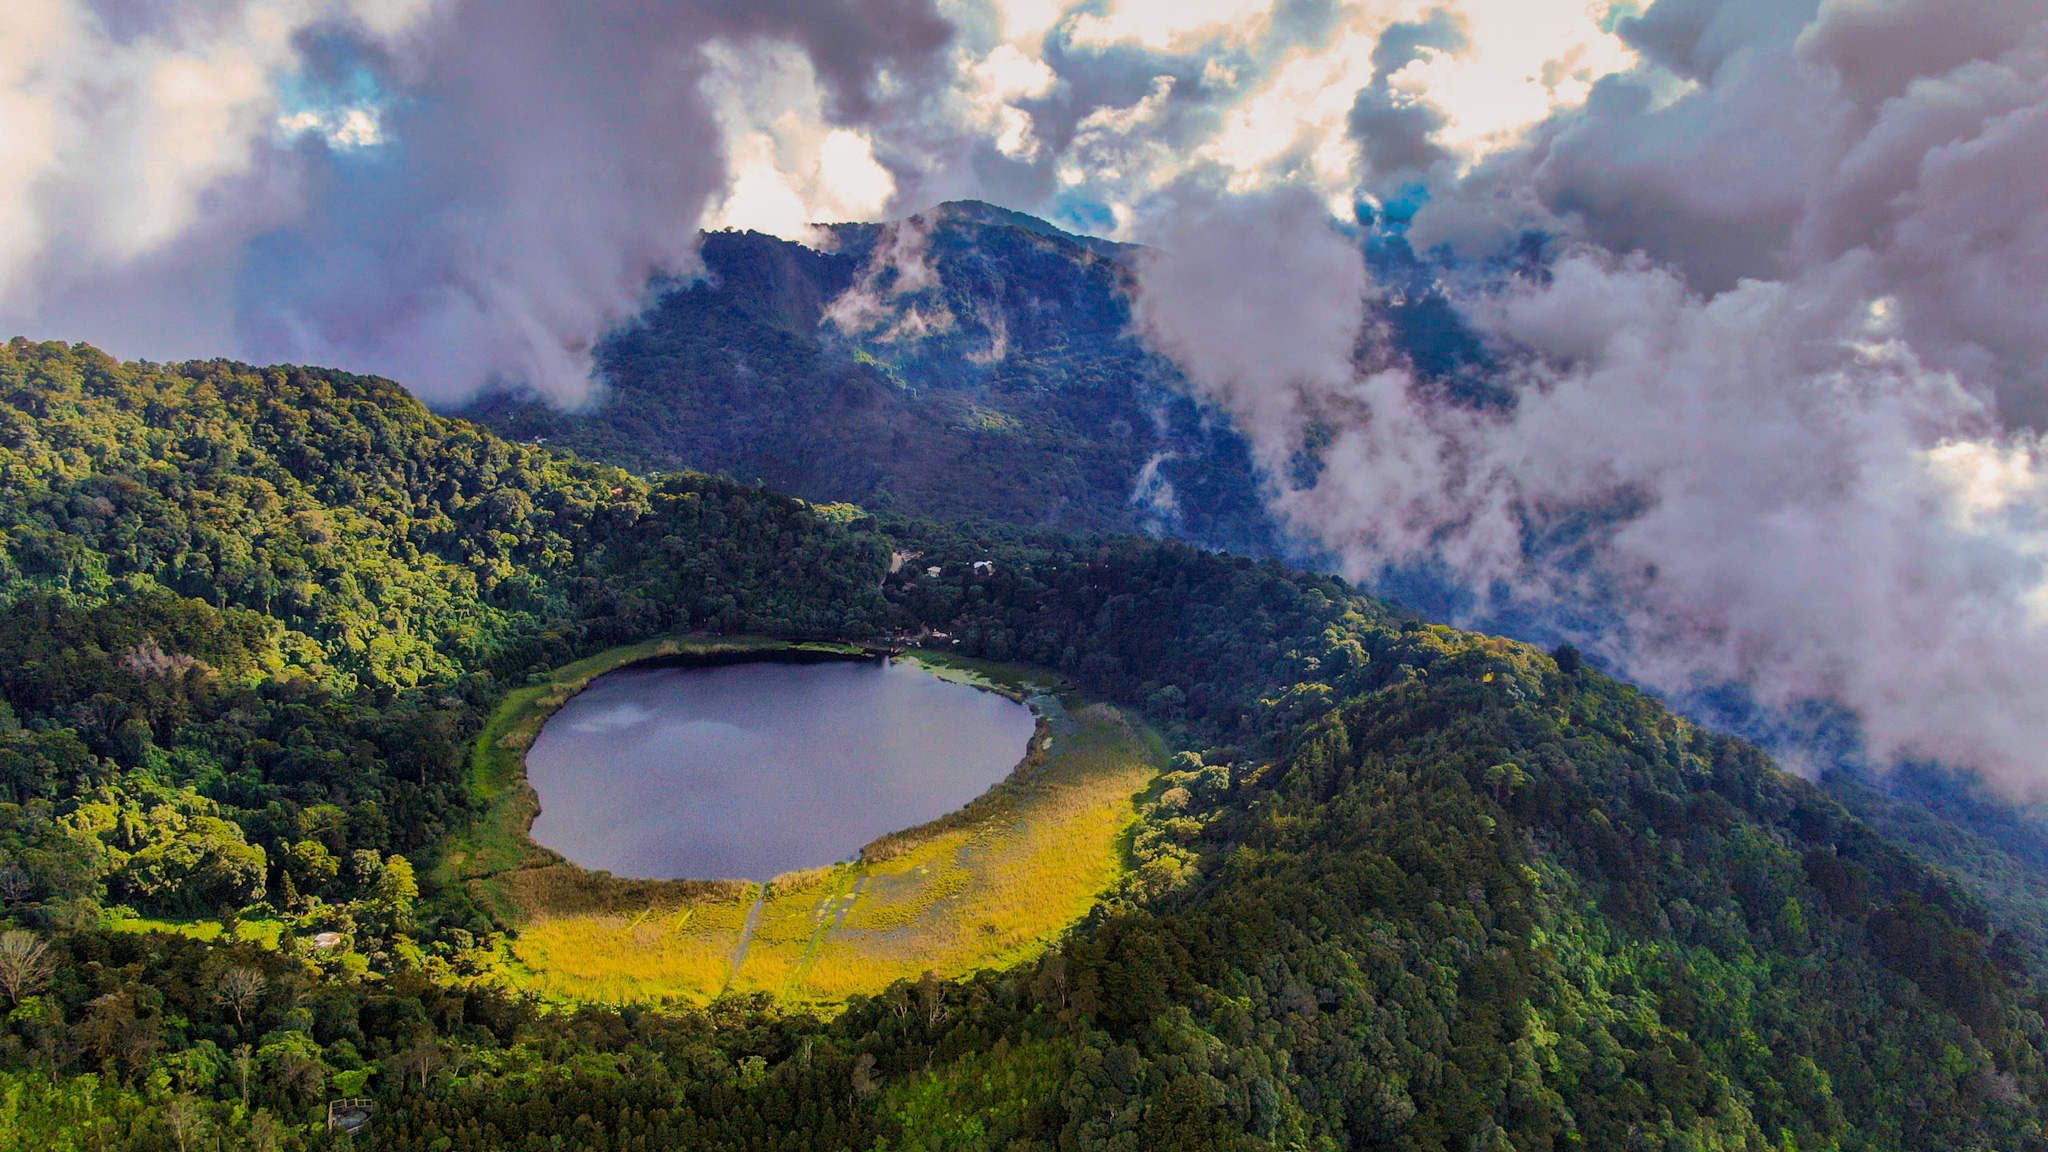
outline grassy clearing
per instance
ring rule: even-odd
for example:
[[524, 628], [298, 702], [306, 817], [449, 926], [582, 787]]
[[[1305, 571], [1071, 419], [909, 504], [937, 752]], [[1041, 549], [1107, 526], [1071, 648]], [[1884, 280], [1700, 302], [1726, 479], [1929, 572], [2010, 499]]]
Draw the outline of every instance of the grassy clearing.
[[520, 932], [509, 948], [505, 973], [521, 989], [559, 1000], [707, 1002], [724, 992], [767, 992], [789, 1003], [826, 1007], [932, 970], [949, 977], [1029, 959], [1115, 885], [1127, 868], [1126, 834], [1136, 815], [1134, 802], [1165, 764], [1165, 750], [1157, 734], [1108, 707], [1060, 691], [1048, 672], [922, 652], [913, 657], [932, 673], [1029, 701], [1040, 718], [1026, 760], [1006, 779], [964, 809], [868, 844], [858, 862], [785, 875], [769, 883], [623, 880], [571, 866], [525, 837], [536, 808], [523, 778], [523, 755], [545, 718], [596, 676], [629, 663], [668, 654], [771, 649], [775, 641], [663, 641], [609, 652], [566, 668], [505, 702], [476, 743], [478, 791], [494, 801], [490, 818], [443, 856], [445, 874], [462, 879]]
[[[106, 921], [103, 926], [114, 932], [143, 934], [157, 932], [177, 934], [208, 942], [219, 940], [223, 933], [223, 926], [219, 920], [168, 920], [139, 917], [123, 917]], [[240, 921], [236, 938], [257, 943], [273, 950], [277, 948], [286, 926], [284, 920], [270, 919]]]
[[932, 970], [950, 978], [981, 968], [1009, 966], [1037, 954], [1054, 934], [1077, 919], [1124, 874], [1127, 856], [1124, 834], [1135, 818], [1134, 799], [1158, 772], [1165, 754], [1157, 735], [1130, 723], [1114, 710], [1097, 704], [1078, 714], [1074, 732], [1055, 740], [1038, 770], [1010, 803], [967, 826], [950, 828], [903, 853], [865, 868], [866, 885], [842, 922], [821, 939], [800, 985], [788, 990], [792, 999], [833, 1002]]
[[712, 901], [676, 910], [648, 910], [634, 914], [616, 913], [537, 916], [521, 930], [511, 952], [517, 962], [511, 973], [519, 987], [553, 998], [615, 1002], [674, 1000], [703, 1004], [725, 988], [752, 902], [751, 894], [745, 899]]

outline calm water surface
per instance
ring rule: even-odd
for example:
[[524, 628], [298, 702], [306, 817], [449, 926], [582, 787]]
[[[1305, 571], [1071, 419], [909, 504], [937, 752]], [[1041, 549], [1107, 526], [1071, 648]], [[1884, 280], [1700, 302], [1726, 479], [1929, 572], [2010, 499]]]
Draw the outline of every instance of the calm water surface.
[[996, 694], [939, 679], [907, 662], [884, 663], [752, 664], [696, 669], [629, 669], [601, 676], [548, 720], [527, 756], [527, 773], [543, 804], [532, 838], [580, 865], [635, 878], [771, 878], [779, 873], [846, 860], [874, 838], [958, 809], [1008, 774], [1024, 756], [1035, 725], [1028, 708]]

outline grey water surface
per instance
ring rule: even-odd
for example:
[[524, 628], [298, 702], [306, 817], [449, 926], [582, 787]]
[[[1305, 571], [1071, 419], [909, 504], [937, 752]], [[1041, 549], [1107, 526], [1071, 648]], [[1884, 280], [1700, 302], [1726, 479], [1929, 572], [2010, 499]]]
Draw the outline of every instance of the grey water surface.
[[1035, 725], [1029, 709], [1000, 695], [942, 680], [906, 661], [803, 664], [754, 663], [711, 668], [625, 669], [598, 678], [548, 720], [526, 756], [527, 776], [542, 802], [532, 839], [581, 865], [627, 878], [759, 879], [850, 858], [871, 840], [956, 810], [1008, 774], [1024, 756]]

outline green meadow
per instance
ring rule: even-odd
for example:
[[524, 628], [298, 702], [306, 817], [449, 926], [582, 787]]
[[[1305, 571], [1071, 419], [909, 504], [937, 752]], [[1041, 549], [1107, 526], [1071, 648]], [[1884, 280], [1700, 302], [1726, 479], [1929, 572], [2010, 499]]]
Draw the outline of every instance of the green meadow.
[[[102, 921], [102, 927], [111, 931], [139, 934], [157, 932], [176, 934], [207, 942], [222, 940], [225, 930], [224, 925], [216, 919], [172, 920], [132, 916], [111, 916]], [[283, 919], [250, 919], [240, 921], [230, 938], [254, 942], [270, 949], [277, 949], [288, 924]]]

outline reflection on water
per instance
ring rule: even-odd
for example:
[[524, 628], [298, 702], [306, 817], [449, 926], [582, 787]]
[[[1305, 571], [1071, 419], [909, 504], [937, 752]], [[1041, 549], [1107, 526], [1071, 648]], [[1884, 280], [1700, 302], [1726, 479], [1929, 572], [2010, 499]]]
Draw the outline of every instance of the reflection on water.
[[1034, 727], [1029, 710], [998, 695], [938, 679], [907, 662], [799, 664], [762, 663], [698, 669], [632, 669], [603, 675], [549, 719], [527, 756], [527, 773], [543, 804], [532, 838], [582, 866], [637, 878], [755, 879], [849, 858], [871, 839], [952, 812], [1001, 779], [1022, 759]]

